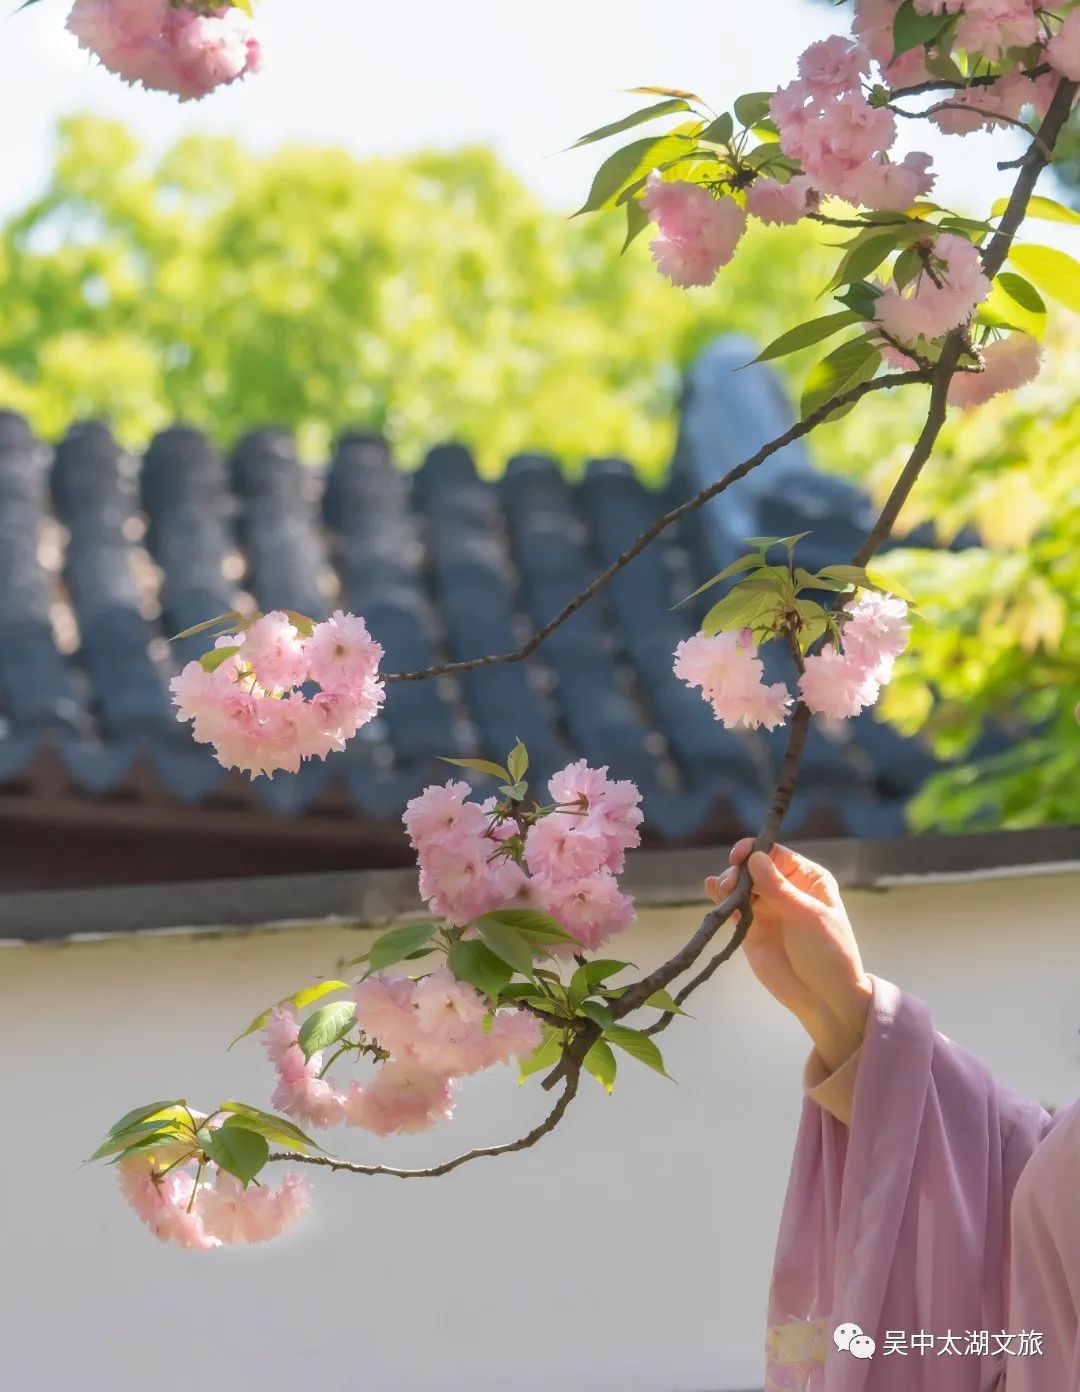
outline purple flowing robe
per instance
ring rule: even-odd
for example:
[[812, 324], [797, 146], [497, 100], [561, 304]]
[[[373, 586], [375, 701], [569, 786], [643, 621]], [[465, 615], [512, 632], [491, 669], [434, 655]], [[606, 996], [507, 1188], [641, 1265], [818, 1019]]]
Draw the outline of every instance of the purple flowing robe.
[[[1080, 1101], [1051, 1116], [1039, 1105], [995, 1084], [984, 1064], [933, 1029], [925, 1004], [875, 977], [872, 1004], [857, 1067], [849, 1126], [808, 1098], [804, 1103], [780, 1228], [769, 1301], [766, 1389], [772, 1392], [1080, 1392]], [[834, 1329], [852, 1323], [877, 1346], [869, 1359], [835, 1346]]]

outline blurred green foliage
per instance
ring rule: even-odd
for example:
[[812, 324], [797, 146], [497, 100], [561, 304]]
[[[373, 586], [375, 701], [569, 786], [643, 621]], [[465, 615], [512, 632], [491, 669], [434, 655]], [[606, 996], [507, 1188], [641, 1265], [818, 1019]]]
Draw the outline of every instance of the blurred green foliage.
[[[1048, 337], [1044, 372], [1035, 385], [970, 412], [954, 412], [904, 516], [909, 525], [932, 519], [944, 541], [970, 525], [978, 531], [984, 545], [949, 553], [910, 549], [890, 553], [877, 564], [883, 574], [894, 574], [920, 598], [910, 647], [877, 711], [904, 733], [927, 735], [939, 753], [962, 761], [930, 782], [910, 809], [914, 827], [969, 830], [979, 826], [1033, 826], [1051, 822], [1080, 823], [1079, 732], [1074, 710], [1080, 700], [1080, 630], [1075, 621], [1080, 575], [1080, 405], [1076, 392], [1080, 347], [1075, 328], [1062, 324]], [[964, 758], [992, 719], [1017, 742], [1006, 754], [972, 762]], [[895, 473], [899, 450], [892, 449], [870, 471], [879, 491]]]
[[151, 164], [133, 134], [113, 123], [78, 117], [63, 124], [52, 182], [43, 199], [10, 221], [0, 237], [0, 275], [7, 290], [0, 330], [0, 402], [27, 412], [38, 432], [53, 438], [79, 415], [106, 415], [125, 442], [137, 446], [174, 418], [198, 425], [224, 446], [251, 426], [275, 422], [295, 429], [306, 458], [323, 458], [335, 431], [357, 425], [384, 431], [404, 464], [415, 464], [431, 444], [453, 437], [474, 446], [483, 472], [496, 473], [516, 450], [547, 450], [573, 468], [589, 456], [621, 454], [654, 478], [670, 459], [680, 370], [713, 334], [734, 327], [765, 341], [811, 310], [827, 260], [817, 229], [764, 229], [748, 239], [717, 290], [678, 294], [655, 273], [643, 243], [619, 258], [623, 231], [607, 218], [570, 220], [545, 208], [482, 148], [359, 162], [340, 150], [296, 148], [258, 157], [223, 139], [188, 138]]

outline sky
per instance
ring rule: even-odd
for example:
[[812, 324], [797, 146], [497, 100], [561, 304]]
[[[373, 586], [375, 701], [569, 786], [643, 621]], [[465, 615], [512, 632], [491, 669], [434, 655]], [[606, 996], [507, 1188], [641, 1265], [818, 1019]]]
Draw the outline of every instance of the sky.
[[[772, 89], [793, 74], [797, 55], [809, 42], [847, 24], [846, 12], [812, 0], [770, 0], [767, 9], [738, 0], [453, 0], [260, 0], [256, 14], [266, 53], [265, 72], [199, 103], [178, 104], [172, 97], [129, 89], [90, 60], [63, 29], [67, 0], [43, 0], [27, 11], [0, 17], [0, 114], [3, 124], [0, 218], [31, 199], [47, 180], [57, 118], [75, 111], [117, 118], [139, 131], [152, 151], [191, 131], [233, 135], [257, 152], [289, 143], [340, 144], [360, 156], [389, 155], [426, 146], [489, 142], [545, 203], [568, 210], [581, 203], [600, 158], [597, 147], [560, 154], [578, 136], [635, 108], [626, 87], [661, 84], [697, 91], [719, 110], [743, 91]], [[935, 156], [940, 201], [974, 213], [1002, 186], [993, 162], [1019, 147], [1007, 136], [920, 140]]]

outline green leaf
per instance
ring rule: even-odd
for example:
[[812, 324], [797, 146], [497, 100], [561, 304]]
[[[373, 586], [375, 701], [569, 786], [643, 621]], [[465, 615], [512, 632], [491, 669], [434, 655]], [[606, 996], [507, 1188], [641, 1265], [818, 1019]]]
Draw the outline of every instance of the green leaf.
[[732, 114], [725, 112], [715, 119], [701, 132], [699, 139], [704, 142], [722, 145], [727, 145], [731, 140], [734, 129]]
[[766, 347], [753, 361], [764, 362], [789, 354], [823, 340], [847, 326], [860, 322], [859, 316], [849, 310], [845, 310], [820, 317], [800, 325], [782, 334]]
[[997, 278], [997, 282], [1003, 291], [1012, 301], [1031, 314], [1046, 315], [1046, 303], [1032, 284], [1022, 276], [1009, 272], [1001, 272]]
[[200, 666], [208, 673], [212, 673], [231, 657], [240, 652], [240, 645], [235, 646], [227, 646], [213, 649], [203, 654], [199, 659]]
[[507, 767], [510, 777], [510, 781], [516, 784], [522, 780], [529, 766], [529, 756], [523, 743], [518, 739], [510, 753], [507, 760]]
[[860, 321], [867, 321], [873, 318], [875, 313], [875, 302], [882, 292], [879, 288], [864, 280], [848, 285], [844, 293], [834, 296], [838, 303], [845, 305]]
[[622, 250], [623, 254], [636, 238], [650, 223], [649, 214], [637, 198], [629, 198], [625, 203], [627, 218], [627, 232], [623, 245]]
[[[350, 983], [335, 979], [329, 979], [301, 989], [277, 1002], [278, 1007], [292, 1005], [298, 1010], [320, 998], [335, 991], [351, 989]], [[255, 1017], [246, 1029], [232, 1041], [229, 1046], [230, 1050], [235, 1043], [262, 1028], [268, 1023], [273, 1007], [263, 1011]], [[370, 954], [364, 954], [354, 962], [366, 960]]]
[[125, 1130], [135, 1123], [159, 1117], [172, 1109], [184, 1106], [183, 1100], [174, 1099], [136, 1107], [128, 1112], [109, 1128], [109, 1135], [116, 1135]]
[[774, 591], [747, 590], [745, 583], [736, 586], [720, 601], [707, 612], [702, 621], [702, 632], [709, 636], [731, 629], [750, 626], [763, 621], [767, 615], [775, 615], [781, 604], [780, 596]]
[[682, 98], [687, 101], [704, 105], [704, 99], [693, 92], [662, 86], [637, 86], [626, 90], [630, 94], [653, 95]]
[[1065, 252], [1050, 247], [1027, 244], [1012, 247], [1009, 256], [1010, 261], [1044, 293], [1074, 312], [1080, 313], [1080, 264]]
[[693, 135], [669, 133], [665, 135], [637, 141], [617, 151], [602, 164], [595, 177], [588, 197], [575, 216], [614, 206], [621, 191], [666, 161], [680, 158], [693, 148], [696, 138], [696, 131]]
[[475, 940], [458, 940], [448, 953], [448, 967], [457, 979], [471, 984], [492, 1000], [497, 1000], [503, 988], [508, 985], [513, 974], [512, 968], [482, 942]]
[[658, 990], [648, 997], [644, 1003], [646, 1007], [656, 1008], [665, 1012], [678, 1015], [684, 1015], [688, 1013], [683, 1011], [670, 993], [665, 990]]
[[516, 929], [492, 915], [485, 915], [475, 922], [478, 932], [492, 952], [506, 964], [530, 978], [534, 976], [532, 947]]
[[570, 990], [572, 994], [583, 996], [589, 993], [596, 986], [629, 967], [630, 963], [608, 959], [598, 959], [586, 963], [575, 970], [570, 982]]
[[[1025, 217], [1070, 224], [1080, 224], [1080, 213], [1073, 209], [1069, 208], [1050, 198], [1034, 194], [1029, 200], [1025, 213]], [[998, 218], [1005, 212], [1010, 200], [1004, 197], [996, 200], [991, 209], [991, 218]]]
[[876, 372], [881, 360], [879, 351], [866, 334], [839, 346], [813, 368], [804, 385], [800, 410], [801, 416], [804, 420], [822, 407], [832, 398], [871, 378]]
[[558, 1062], [562, 1053], [561, 1030], [551, 1026], [542, 1026], [542, 1036], [541, 1043], [529, 1058], [521, 1061], [519, 1082], [524, 1082], [526, 1078], [536, 1073], [554, 1067]]
[[842, 284], [861, 281], [879, 267], [884, 260], [898, 247], [904, 238], [897, 229], [883, 230], [875, 228], [870, 231], [860, 234], [849, 248], [826, 289], [831, 290]]
[[[149, 1154], [151, 1157], [164, 1146], [174, 1144], [178, 1138], [172, 1131], [156, 1131], [151, 1134], [143, 1136], [127, 1145], [110, 1158], [108, 1164], [118, 1164], [128, 1157], [138, 1154]], [[193, 1154], [198, 1144], [192, 1139], [191, 1146]]]
[[601, 1002], [593, 1000], [585, 1000], [581, 1006], [581, 1013], [605, 1030], [616, 1024], [608, 1006]]
[[810, 530], [785, 537], [748, 537], [743, 540], [748, 544], [758, 547], [763, 553], [777, 546], [783, 546], [791, 551], [798, 542], [811, 534]]
[[685, 603], [719, 583], [739, 572], [751, 569], [761, 564], [761, 552], [753, 552], [740, 557], [722, 570], [681, 600], [679, 604]]
[[208, 1158], [223, 1169], [240, 1179], [246, 1187], [266, 1163], [269, 1153], [269, 1146], [266, 1138], [257, 1132], [236, 1124], [222, 1127], [206, 1135], [201, 1144]]
[[677, 112], [688, 111], [692, 108], [684, 97], [670, 97], [660, 102], [632, 113], [624, 118], [595, 130], [577, 140], [571, 148], [576, 148], [599, 141], [651, 120]]
[[923, 60], [928, 72], [942, 80], [959, 85], [965, 83], [965, 74], [950, 55], [939, 50], [927, 54]]
[[734, 103], [735, 118], [746, 127], [754, 127], [769, 116], [771, 103], [774, 92], [754, 92], [741, 95]]
[[[184, 1134], [191, 1135], [191, 1128], [189, 1124], [183, 1127], [176, 1123], [163, 1123], [162, 1118], [156, 1117], [150, 1120], [141, 1121], [107, 1137], [88, 1159], [87, 1164], [119, 1151], [126, 1150], [134, 1143], [143, 1141], [152, 1136], [156, 1141], [174, 1140], [181, 1138]], [[194, 1136], [191, 1144], [195, 1145]]]
[[668, 1077], [660, 1050], [650, 1037], [636, 1030], [624, 1026], [616, 1025], [606, 1029], [604, 1037], [609, 1042], [662, 1075]]
[[297, 1042], [307, 1061], [314, 1054], [341, 1039], [354, 1026], [356, 1015], [356, 1007], [353, 1001], [340, 1001], [323, 1006], [312, 1014], [300, 1027]]
[[901, 252], [893, 266], [893, 280], [898, 289], [902, 289], [918, 277], [924, 267], [916, 248], [909, 247]]
[[571, 935], [551, 916], [533, 909], [501, 909], [483, 916], [481, 922], [496, 921], [515, 930], [531, 945], [540, 946], [555, 942], [576, 943], [580, 941]]
[[867, 573], [864, 568], [848, 564], [837, 564], [820, 569], [819, 575], [827, 579], [833, 579], [846, 584], [871, 587]]
[[884, 576], [879, 573], [867, 571], [867, 580], [870, 587], [891, 594], [911, 606], [916, 606], [917, 602], [914, 596], [899, 580], [892, 576]]
[[1013, 272], [1002, 272], [993, 281], [989, 295], [978, 308], [976, 317], [978, 322], [993, 326], [1014, 328], [1031, 334], [1041, 340], [1045, 332], [1047, 315], [1045, 302], [1031, 283], [1023, 277]]
[[444, 757], [440, 756], [440, 761], [456, 766], [493, 776], [507, 782], [513, 781], [507, 769], [491, 761], [480, 759], [464, 759]]
[[316, 622], [307, 616], [291, 610], [285, 610], [286, 616], [302, 638], [311, 638]]
[[894, 62], [903, 54], [917, 47], [924, 46], [932, 42], [944, 28], [943, 17], [939, 14], [921, 14], [916, 11], [912, 0], [904, 0], [893, 21], [893, 34], [894, 50], [890, 63]]
[[401, 961], [427, 944], [435, 931], [436, 925], [432, 922], [406, 924], [393, 929], [377, 938], [369, 950], [369, 974], [384, 969]]
[[172, 636], [169, 641], [174, 642], [201, 634], [222, 623], [234, 624], [242, 618], [238, 611], [230, 611], [184, 630]]
[[229, 1114], [222, 1128], [230, 1126], [241, 1126], [257, 1132], [272, 1141], [304, 1150], [319, 1150], [323, 1148], [292, 1122], [244, 1103], [229, 1101], [221, 1104], [218, 1110]]
[[616, 1059], [609, 1045], [601, 1039], [596, 1041], [584, 1057], [583, 1064], [584, 1069], [599, 1082], [610, 1095], [613, 1091], [617, 1069]]

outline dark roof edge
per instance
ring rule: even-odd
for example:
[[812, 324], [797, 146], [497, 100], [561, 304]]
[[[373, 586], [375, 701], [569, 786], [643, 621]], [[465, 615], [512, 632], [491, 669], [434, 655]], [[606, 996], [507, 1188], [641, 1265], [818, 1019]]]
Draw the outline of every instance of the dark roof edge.
[[[0, 895], [0, 945], [93, 940], [146, 933], [223, 933], [338, 921], [362, 926], [381, 923], [420, 911], [415, 871], [395, 869], [80, 890], [19, 892]], [[1053, 826], [1039, 829], [878, 839], [831, 839], [794, 843], [803, 853], [829, 867], [843, 887], [884, 888], [901, 883], [1080, 871], [1080, 827]], [[631, 855], [624, 884], [644, 907], [700, 903], [702, 878], [726, 865], [725, 849], [647, 850]]]

